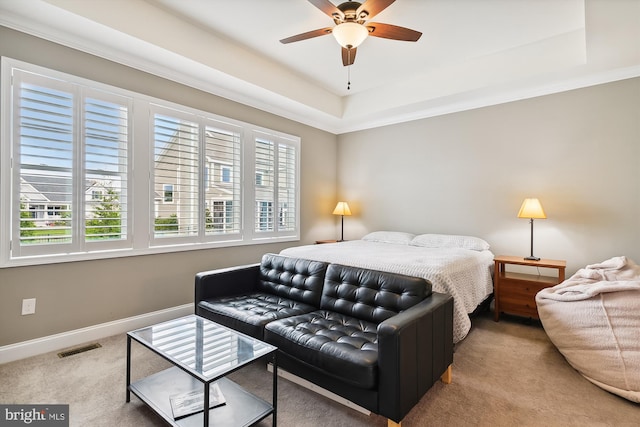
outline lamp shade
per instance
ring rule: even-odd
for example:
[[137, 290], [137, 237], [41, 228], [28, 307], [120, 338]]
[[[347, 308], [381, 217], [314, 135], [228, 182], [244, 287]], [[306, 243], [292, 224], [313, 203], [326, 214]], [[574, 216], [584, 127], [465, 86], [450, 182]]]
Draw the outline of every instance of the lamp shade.
[[332, 33], [339, 44], [343, 47], [349, 49], [358, 47], [367, 37], [369, 33], [368, 29], [364, 26], [355, 22], [344, 22], [333, 28]]
[[334, 215], [339, 215], [348, 216], [352, 215], [352, 214], [347, 202], [338, 202], [333, 212]]
[[538, 199], [536, 198], [526, 198], [523, 203], [518, 213], [518, 218], [546, 219], [547, 217]]

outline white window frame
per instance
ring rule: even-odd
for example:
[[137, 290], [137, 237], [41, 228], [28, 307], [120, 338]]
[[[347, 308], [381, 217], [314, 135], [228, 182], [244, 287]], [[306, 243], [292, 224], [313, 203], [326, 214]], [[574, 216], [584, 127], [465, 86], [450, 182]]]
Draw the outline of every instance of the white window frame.
[[[300, 240], [300, 153], [301, 141], [299, 137], [257, 126], [119, 88], [9, 58], [2, 56], [0, 88], [0, 192], [0, 268], [18, 266], [43, 264], [193, 250], [221, 247], [292, 241]], [[127, 232], [131, 237], [118, 248], [103, 247], [100, 242], [91, 242], [71, 251], [54, 253], [45, 251], [31, 254], [20, 254], [12, 245], [11, 235], [14, 224], [12, 189], [15, 184], [12, 174], [13, 149], [12, 132], [12, 121], [11, 76], [13, 68], [86, 86], [92, 90], [108, 92], [132, 99], [132, 107], [129, 119], [133, 128], [129, 141], [131, 159], [128, 163], [128, 195]], [[231, 164], [231, 183], [240, 185], [239, 232], [226, 235], [222, 233], [205, 233], [205, 214], [199, 215], [199, 237], [191, 239], [164, 239], [160, 242], [153, 239], [155, 205], [165, 199], [157, 200], [150, 179], [153, 169], [153, 132], [149, 118], [154, 105], [191, 115], [204, 123], [222, 123], [240, 129], [241, 160], [238, 170]], [[266, 135], [270, 138], [293, 145], [296, 153], [295, 229], [282, 232], [278, 231], [279, 213], [274, 199], [275, 230], [266, 233], [255, 233], [255, 189], [256, 179], [254, 143], [256, 135]], [[200, 201], [203, 210], [205, 205], [204, 182], [205, 156], [201, 156]], [[77, 196], [75, 203], [83, 204], [87, 193], [83, 192]], [[209, 170], [209, 180], [213, 171]]]
[[[2, 126], [3, 130], [0, 157], [3, 172], [1, 176], [2, 202], [2, 235], [7, 236], [0, 247], [0, 266], [4, 266], [9, 258], [28, 259], [38, 259], [42, 257], [53, 257], [57, 259], [71, 254], [108, 251], [131, 247], [132, 243], [130, 216], [126, 211], [122, 227], [126, 231], [122, 239], [104, 240], [88, 240], [85, 226], [87, 219], [85, 178], [95, 173], [87, 169], [85, 162], [88, 139], [86, 124], [85, 107], [88, 99], [93, 98], [125, 105], [129, 115], [132, 110], [132, 100], [127, 95], [111, 92], [107, 86], [97, 83], [88, 86], [83, 79], [69, 80], [64, 74], [49, 70], [44, 73], [41, 67], [9, 67], [2, 58]], [[53, 243], [20, 244], [20, 206], [12, 198], [21, 193], [20, 170], [20, 153], [18, 113], [14, 114], [17, 104], [12, 94], [11, 84], [23, 79], [30, 84], [38, 85], [73, 95], [73, 105], [72, 109], [74, 126], [71, 133], [71, 180], [71, 216], [70, 237], [68, 241]], [[127, 134], [127, 168], [122, 172], [128, 180], [131, 173], [131, 138], [132, 124], [128, 121]], [[53, 217], [49, 212], [51, 203], [45, 203], [44, 218]], [[42, 171], [52, 171], [58, 167], [50, 166]], [[106, 177], [110, 172], [101, 171]], [[125, 193], [124, 197], [130, 197], [130, 193]]]

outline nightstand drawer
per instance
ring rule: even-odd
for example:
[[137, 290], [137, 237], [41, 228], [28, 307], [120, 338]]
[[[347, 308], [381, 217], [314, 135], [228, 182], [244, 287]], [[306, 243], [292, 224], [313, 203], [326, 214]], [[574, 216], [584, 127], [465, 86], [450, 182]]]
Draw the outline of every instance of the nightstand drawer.
[[537, 307], [535, 301], [535, 295], [541, 290], [554, 284], [558, 280], [553, 278], [542, 276], [535, 276], [511, 273], [507, 275], [502, 275], [500, 282], [499, 298], [500, 304], [500, 311], [526, 317], [538, 318]]
[[503, 279], [500, 282], [500, 296], [504, 299], [515, 298], [528, 299], [526, 298], [534, 299], [535, 295], [541, 290], [547, 287], [553, 286], [555, 284], [545, 283], [535, 283], [517, 280]]
[[519, 283], [510, 284], [506, 281], [501, 282], [500, 301], [500, 307], [501, 311], [526, 317], [531, 317], [538, 318], [537, 307], [535, 301], [535, 296], [539, 291], [548, 286], [544, 285], [538, 285], [528, 284], [524, 285]]
[[500, 304], [500, 309], [502, 312], [521, 316], [525, 317], [529, 317], [537, 319], [539, 318], [536, 305], [534, 300], [511, 300], [507, 298], [502, 298]]

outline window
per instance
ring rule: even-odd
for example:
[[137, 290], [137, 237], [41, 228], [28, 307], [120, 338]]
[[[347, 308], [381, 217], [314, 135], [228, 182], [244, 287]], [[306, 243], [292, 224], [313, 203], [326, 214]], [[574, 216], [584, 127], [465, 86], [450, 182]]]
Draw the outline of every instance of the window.
[[166, 203], [173, 203], [173, 185], [171, 184], [166, 184], [164, 185], [163, 186], [163, 202]]
[[273, 231], [273, 203], [269, 201], [257, 201], [256, 219], [257, 217], [256, 226], [256, 230], [260, 232]]
[[[13, 129], [11, 179], [21, 185], [12, 187], [10, 192], [12, 216], [11, 231], [12, 255], [17, 257], [87, 251], [95, 242], [100, 250], [123, 247], [128, 240], [127, 201], [130, 123], [128, 119], [131, 106], [131, 99], [111, 93], [98, 91], [82, 85], [14, 69], [11, 91], [13, 102], [10, 109]], [[109, 190], [109, 198], [94, 199], [93, 187], [97, 185], [103, 190]]]
[[255, 231], [261, 234], [265, 232], [290, 232], [297, 229], [297, 189], [298, 149], [295, 141], [276, 135], [257, 132], [254, 140], [255, 146], [255, 198], [257, 202], [255, 213]]
[[87, 259], [291, 240], [299, 239], [299, 138], [102, 84], [2, 57], [2, 88], [0, 166], [0, 267]]
[[[170, 115], [157, 112], [153, 115], [154, 143], [154, 158], [153, 175], [154, 187], [158, 186], [162, 189], [164, 204], [156, 204], [154, 215], [155, 226], [154, 233], [154, 238], [188, 236], [197, 235], [199, 215], [198, 208], [199, 160], [198, 124], [191, 120], [178, 117], [174, 112]], [[161, 184], [165, 182], [174, 182], [178, 185]], [[166, 226], [171, 223], [173, 227]]]
[[6, 58], [2, 58], [2, 89], [0, 165], [1, 213], [0, 267], [196, 249], [211, 247], [295, 240], [299, 239], [299, 138], [197, 110]]
[[[154, 245], [165, 245], [159, 239], [174, 238], [174, 242], [202, 242], [241, 239], [241, 190], [239, 177], [233, 177], [233, 171], [241, 172], [241, 127], [186, 112], [153, 105], [154, 151], [154, 183], [173, 181], [178, 184], [170, 187], [165, 184], [163, 190], [164, 203], [171, 202], [171, 206], [155, 203], [154, 222]], [[211, 179], [210, 172], [212, 168], [217, 172], [218, 179]]]
[[226, 166], [222, 166], [221, 169], [221, 182], [224, 183], [231, 183], [232, 181], [232, 170], [231, 168]]
[[[129, 214], [128, 192], [129, 184], [129, 137], [131, 133], [129, 117], [132, 103], [130, 99], [113, 94], [95, 92], [83, 101], [84, 109], [83, 113], [84, 123], [83, 131], [84, 139], [81, 143], [83, 147], [84, 173], [83, 182], [79, 183], [82, 187], [84, 204], [79, 206], [79, 210], [84, 207], [85, 241], [90, 242], [124, 242], [119, 247], [130, 246], [130, 241], [128, 220]], [[86, 196], [87, 189], [97, 188], [100, 195], [99, 200]]]
[[207, 209], [207, 231], [224, 232], [233, 231], [234, 218], [233, 201], [213, 201], [211, 210]]
[[277, 230], [290, 232], [297, 229], [297, 213], [296, 202], [298, 198], [297, 193], [297, 177], [298, 163], [297, 148], [292, 144], [292, 140], [278, 143], [278, 166], [277, 197], [279, 221]]
[[205, 190], [205, 198], [213, 206], [213, 227], [207, 227], [204, 232], [208, 236], [213, 236], [217, 239], [235, 239], [240, 238], [243, 226], [242, 213], [242, 200], [243, 194], [241, 184], [242, 160], [242, 128], [229, 123], [213, 120], [204, 121], [204, 148], [207, 158], [211, 160], [216, 169], [216, 174], [219, 178], [210, 183]]

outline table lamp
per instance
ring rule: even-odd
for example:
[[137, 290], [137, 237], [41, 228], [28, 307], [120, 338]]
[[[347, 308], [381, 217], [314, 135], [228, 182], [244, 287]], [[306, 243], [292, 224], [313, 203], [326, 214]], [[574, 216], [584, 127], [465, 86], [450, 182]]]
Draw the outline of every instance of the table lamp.
[[523, 203], [518, 214], [518, 218], [529, 218], [531, 226], [531, 251], [530, 256], [523, 258], [526, 260], [532, 260], [537, 261], [541, 258], [533, 256], [533, 225], [534, 219], [546, 219], [547, 217], [538, 199], [536, 198], [526, 198]]
[[333, 212], [334, 215], [341, 215], [342, 217], [341, 222], [342, 220], [341, 229], [341, 237], [340, 242], [344, 241], [344, 215], [348, 216], [352, 215], [352, 214], [347, 202], [338, 202]]

